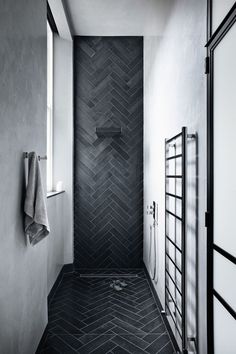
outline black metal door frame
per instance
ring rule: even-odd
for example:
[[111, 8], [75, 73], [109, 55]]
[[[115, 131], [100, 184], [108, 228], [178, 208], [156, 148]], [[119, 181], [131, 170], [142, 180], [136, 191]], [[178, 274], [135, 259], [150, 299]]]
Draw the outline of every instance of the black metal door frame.
[[213, 235], [214, 219], [213, 211], [214, 205], [214, 114], [213, 110], [214, 104], [214, 51], [215, 49], [236, 21], [236, 2], [214, 33], [212, 33], [212, 0], [208, 0], [208, 22], [207, 26], [208, 36], [208, 41], [206, 45], [207, 51], [206, 69], [207, 79], [207, 211], [206, 215], [207, 237], [207, 328], [208, 354], [214, 354], [214, 296], [218, 300], [231, 315], [236, 319], [236, 315], [234, 310], [231, 307], [214, 288], [213, 277], [214, 279], [213, 254], [215, 250], [230, 261], [236, 264], [235, 257], [230, 254], [223, 249], [214, 244], [214, 233]]

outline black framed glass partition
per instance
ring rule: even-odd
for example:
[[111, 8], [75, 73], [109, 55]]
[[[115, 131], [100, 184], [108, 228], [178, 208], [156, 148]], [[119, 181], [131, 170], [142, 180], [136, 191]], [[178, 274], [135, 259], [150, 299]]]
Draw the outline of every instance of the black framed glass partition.
[[235, 353], [236, 343], [236, 227], [235, 219], [236, 181], [235, 175], [236, 169], [236, 66], [236, 1], [226, 1], [214, 0], [208, 2], [208, 42], [206, 46], [208, 53], [207, 64], [208, 110], [208, 125], [207, 129], [208, 147], [207, 199], [208, 211], [206, 215], [208, 245], [208, 354], [231, 354]]

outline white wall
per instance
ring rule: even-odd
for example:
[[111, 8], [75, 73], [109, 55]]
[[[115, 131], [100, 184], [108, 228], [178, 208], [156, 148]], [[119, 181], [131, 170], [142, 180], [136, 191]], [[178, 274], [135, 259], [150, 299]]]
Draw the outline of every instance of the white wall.
[[47, 239], [47, 295], [48, 295], [56, 280], [62, 268], [65, 263], [65, 255], [64, 255], [66, 247], [67, 237], [66, 229], [67, 223], [67, 217], [64, 211], [66, 202], [65, 193], [53, 196], [47, 199], [47, 205], [48, 215], [50, 226], [51, 231]]
[[[53, 162], [53, 189], [55, 190], [58, 181], [62, 181], [65, 192], [47, 199], [47, 203], [51, 232], [48, 241], [48, 276], [47, 280], [49, 293], [54, 283], [64, 264], [69, 264], [73, 263], [73, 44], [72, 39], [65, 39], [54, 33], [54, 46], [53, 50], [54, 62], [53, 115], [53, 153], [54, 157]], [[65, 16], [61, 7], [61, 2], [50, 1], [56, 20]], [[60, 20], [57, 25], [63, 36], [64, 34]], [[69, 25], [64, 23], [63, 28]]]
[[204, 224], [204, 213], [206, 208], [206, 115], [204, 62], [205, 52], [204, 46], [206, 37], [206, 4], [205, 0], [195, 1], [182, 0], [174, 2], [164, 33], [161, 37], [144, 37], [144, 262], [149, 269], [148, 259], [151, 217], [146, 214], [146, 206], [151, 204], [154, 199], [158, 202], [159, 210], [158, 245], [157, 249], [158, 265], [158, 282], [154, 284], [164, 308], [164, 283], [165, 211], [164, 144], [164, 140], [178, 133], [183, 126], [187, 126], [189, 133], [197, 133], [199, 148], [198, 152], [199, 164], [198, 179], [199, 191], [196, 199], [196, 146], [194, 141], [188, 143], [188, 189], [187, 234], [189, 251], [188, 262], [189, 284], [193, 282], [188, 291], [188, 335], [194, 335], [196, 323], [194, 316], [195, 306], [195, 283], [194, 275], [195, 261], [195, 234], [196, 230], [195, 217], [195, 209], [198, 203], [199, 222], [198, 226], [199, 254], [199, 318], [201, 325], [199, 329], [200, 353], [206, 354], [206, 238]]
[[63, 218], [62, 227], [64, 234], [65, 241], [64, 244], [64, 263], [73, 263], [73, 44], [72, 40], [67, 40], [55, 35], [54, 42], [54, 136], [53, 147], [54, 155], [53, 176], [54, 186], [55, 188], [58, 181], [62, 181], [65, 189], [65, 194], [63, 194], [63, 201], [64, 205], [63, 210]]

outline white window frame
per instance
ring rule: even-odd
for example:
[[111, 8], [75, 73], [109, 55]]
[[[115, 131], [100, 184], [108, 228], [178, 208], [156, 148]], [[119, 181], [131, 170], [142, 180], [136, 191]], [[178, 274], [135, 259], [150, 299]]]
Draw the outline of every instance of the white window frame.
[[50, 25], [47, 20], [47, 192], [53, 191], [53, 32]]

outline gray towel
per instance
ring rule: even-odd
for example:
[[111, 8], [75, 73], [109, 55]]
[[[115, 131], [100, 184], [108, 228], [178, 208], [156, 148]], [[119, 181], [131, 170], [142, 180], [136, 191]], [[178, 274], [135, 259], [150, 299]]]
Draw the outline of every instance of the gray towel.
[[50, 231], [46, 207], [45, 196], [41, 177], [40, 166], [37, 156], [35, 152], [31, 152], [28, 156], [28, 182], [24, 207], [25, 217], [25, 232], [28, 237], [31, 244], [34, 245], [48, 235]]

